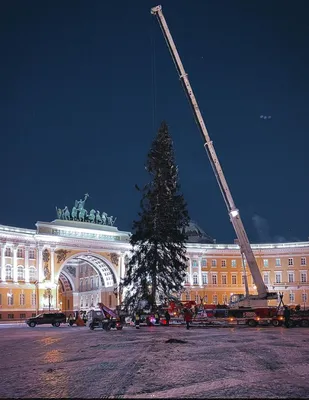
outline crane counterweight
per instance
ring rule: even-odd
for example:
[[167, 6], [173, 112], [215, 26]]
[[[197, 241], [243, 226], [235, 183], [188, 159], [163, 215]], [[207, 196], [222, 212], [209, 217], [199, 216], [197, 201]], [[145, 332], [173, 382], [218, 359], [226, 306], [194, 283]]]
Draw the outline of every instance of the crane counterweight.
[[264, 307], [269, 299], [278, 299], [277, 293], [269, 293], [258, 267], [255, 257], [250, 244], [243, 224], [240, 215], [239, 211], [235, 205], [234, 201], [226, 180], [212, 141], [209, 135], [196, 99], [187, 74], [185, 70], [173, 39], [162, 11], [162, 5], [151, 8], [151, 13], [156, 16], [160, 26], [182, 84], [189, 100], [197, 124], [201, 132], [204, 143], [204, 147], [206, 151], [218, 183], [219, 187], [224, 199], [230, 218], [232, 224], [238, 239], [241, 254], [246, 260], [254, 282], [257, 289], [257, 295], [250, 295], [247, 293], [241, 300], [239, 295], [236, 303], [250, 305], [255, 304]]

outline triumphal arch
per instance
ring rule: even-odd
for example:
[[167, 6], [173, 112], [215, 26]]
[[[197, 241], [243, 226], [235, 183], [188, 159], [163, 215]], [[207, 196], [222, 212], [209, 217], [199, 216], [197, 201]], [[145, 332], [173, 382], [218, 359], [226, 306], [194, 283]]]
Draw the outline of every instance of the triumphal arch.
[[36, 222], [36, 230], [9, 227], [1, 232], [1, 282], [8, 292], [8, 304], [12, 298], [12, 307], [18, 303], [26, 317], [38, 312], [61, 310], [68, 314], [76, 310], [87, 310], [101, 301], [114, 308], [120, 301], [118, 290], [120, 279], [124, 276], [125, 264], [130, 248], [129, 241], [130, 233], [118, 230], [115, 224], [116, 218], [105, 213], [94, 209], [87, 210], [85, 204], [89, 194], [85, 194], [84, 199], [76, 200], [73, 207], [56, 208], [57, 218], [51, 222]]

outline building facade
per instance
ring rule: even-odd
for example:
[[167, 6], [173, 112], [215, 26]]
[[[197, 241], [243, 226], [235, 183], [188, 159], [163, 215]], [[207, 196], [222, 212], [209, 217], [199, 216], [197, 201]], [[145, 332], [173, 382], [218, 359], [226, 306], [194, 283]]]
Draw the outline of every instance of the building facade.
[[[35, 230], [18, 228], [0, 225], [0, 320], [21, 320], [38, 313], [60, 310], [68, 315], [77, 310], [88, 310], [100, 301], [113, 308], [121, 302], [118, 291], [118, 284], [125, 273], [126, 263], [130, 255], [129, 232], [120, 231], [112, 222], [108, 225], [101, 222], [71, 219], [71, 214], [67, 219], [61, 213], [58, 219], [49, 223], [37, 222]], [[244, 293], [244, 273], [238, 244], [217, 244], [195, 225], [190, 224], [190, 236], [187, 246], [188, 268], [181, 300], [194, 300], [198, 303], [202, 302], [209, 304], [228, 303], [230, 296], [236, 293]], [[293, 243], [259, 244], [252, 245], [264, 281], [270, 291], [284, 292], [284, 304], [307, 306], [309, 292], [308, 273], [309, 253], [309, 242], [297, 242]], [[245, 268], [251, 294], [256, 291], [248, 268]]]

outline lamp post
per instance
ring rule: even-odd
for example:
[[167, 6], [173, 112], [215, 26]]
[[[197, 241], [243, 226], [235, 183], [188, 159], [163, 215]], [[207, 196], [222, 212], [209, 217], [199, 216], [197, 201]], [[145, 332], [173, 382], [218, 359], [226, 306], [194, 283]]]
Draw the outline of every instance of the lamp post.
[[36, 315], [40, 314], [39, 313], [39, 297], [38, 282], [36, 279], [34, 283], [35, 287], [35, 299]]
[[51, 289], [50, 287], [46, 287], [47, 294], [48, 296], [47, 295], [48, 299], [48, 307], [50, 313], [51, 305]]

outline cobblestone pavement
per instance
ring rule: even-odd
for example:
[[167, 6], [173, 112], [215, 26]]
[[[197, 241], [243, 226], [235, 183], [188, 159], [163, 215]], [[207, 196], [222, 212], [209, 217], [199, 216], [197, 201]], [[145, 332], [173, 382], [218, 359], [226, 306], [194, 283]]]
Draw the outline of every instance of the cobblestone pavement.
[[[0, 394], [0, 398], [181, 398], [309, 398], [309, 329], [303, 328], [286, 329], [269, 327], [253, 328], [215, 328], [193, 329], [186, 331], [184, 327], [143, 327], [139, 330], [129, 327], [119, 331], [106, 332], [101, 330], [91, 331], [87, 328], [70, 327], [64, 326], [57, 328], [47, 326], [32, 328], [20, 324], [13, 326], [0, 325], [0, 346], [2, 358]], [[187, 343], [165, 343], [169, 339], [183, 340]]]

